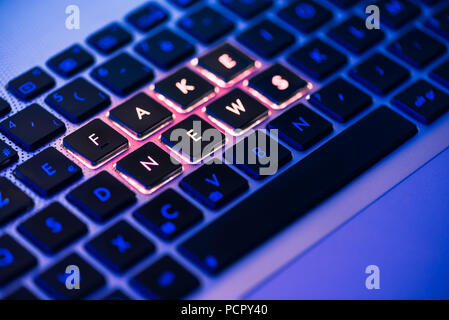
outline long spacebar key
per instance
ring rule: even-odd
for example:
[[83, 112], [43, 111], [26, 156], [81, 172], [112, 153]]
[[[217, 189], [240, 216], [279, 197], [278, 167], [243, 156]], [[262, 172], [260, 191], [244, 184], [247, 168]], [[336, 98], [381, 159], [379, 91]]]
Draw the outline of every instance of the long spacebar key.
[[348, 183], [402, 144], [418, 131], [415, 125], [385, 106], [381, 106], [335, 137], [246, 198], [179, 246], [179, 251], [208, 273], [217, 274], [266, 240]]

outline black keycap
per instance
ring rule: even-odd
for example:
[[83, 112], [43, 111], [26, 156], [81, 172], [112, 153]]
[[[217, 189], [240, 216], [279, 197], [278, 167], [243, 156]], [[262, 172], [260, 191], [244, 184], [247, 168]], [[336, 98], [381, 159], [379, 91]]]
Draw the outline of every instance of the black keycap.
[[418, 6], [411, 2], [407, 0], [381, 0], [374, 4], [379, 7], [381, 23], [386, 25], [391, 28], [396, 29], [401, 27], [415, 18], [420, 14], [420, 10]]
[[238, 41], [263, 58], [268, 59], [273, 57], [294, 43], [295, 37], [289, 32], [278, 25], [267, 19], [264, 19], [251, 27], [242, 33], [237, 38]]
[[161, 186], [169, 181], [182, 172], [182, 165], [179, 163], [168, 154], [151, 141], [118, 161], [116, 165], [116, 170], [133, 186], [143, 193], [151, 193]]
[[35, 67], [30, 70], [22, 74], [16, 78], [8, 82], [7, 89], [17, 98], [24, 101], [28, 101], [31, 100], [45, 92], [54, 87], [55, 83], [54, 79], [40, 67]]
[[167, 189], [149, 202], [138, 209], [133, 213], [134, 217], [142, 224], [160, 237], [166, 240], [171, 240], [173, 239], [196, 224], [204, 218], [201, 211], [194, 206], [178, 193], [172, 189]]
[[219, 217], [185, 242], [181, 244], [180, 249], [183, 254], [209, 273], [218, 273], [288, 225], [362, 173], [406, 141], [417, 132], [416, 126], [386, 107], [380, 107], [297, 163]]
[[349, 75], [370, 90], [379, 95], [384, 95], [409, 78], [410, 72], [405, 68], [396, 63], [380, 53], [375, 53], [360, 63], [350, 70]]
[[352, 6], [361, 0], [327, 0], [333, 3], [339, 7], [344, 9], [348, 8]]
[[0, 122], [0, 131], [23, 149], [27, 151], [33, 151], [41, 147], [54, 139], [66, 131], [66, 128], [62, 121], [57, 118], [37, 104], [33, 104], [18, 112], [6, 119]]
[[194, 4], [198, 2], [200, 0], [168, 0], [172, 3], [177, 6], [181, 8], [185, 8], [189, 7]]
[[0, 140], [0, 170], [4, 169], [5, 168], [18, 161], [19, 158], [17, 153], [14, 149], [4, 142]]
[[36, 258], [27, 250], [10, 236], [5, 234], [0, 237], [0, 286], [2, 286], [16, 278], [26, 272], [37, 264]]
[[112, 158], [125, 151], [129, 145], [127, 139], [109, 126], [100, 119], [94, 119], [82, 127], [63, 138], [63, 146], [76, 155], [89, 167], [96, 168], [102, 165]]
[[[72, 300], [83, 299], [101, 287], [105, 284], [105, 280], [103, 276], [82, 258], [77, 253], [72, 253], [61, 260], [38, 275], [35, 279], [36, 284], [50, 296], [55, 299], [62, 300]], [[79, 270], [79, 289], [76, 289], [76, 271], [72, 269], [67, 270], [69, 266], [76, 266]], [[75, 288], [72, 289], [67, 289], [67, 283]]]
[[388, 50], [411, 65], [415, 67], [421, 68], [427, 65], [445, 52], [446, 48], [441, 42], [428, 35], [419, 29], [413, 28], [388, 46]]
[[225, 205], [247, 190], [249, 186], [247, 180], [223, 163], [217, 163], [216, 161], [213, 163], [207, 163], [200, 167], [181, 180], [180, 187], [186, 192], [207, 207], [213, 209], [217, 209]]
[[167, 70], [171, 68], [189, 57], [196, 51], [193, 45], [180, 36], [168, 29], [163, 29], [154, 35], [138, 43], [135, 48], [136, 51], [145, 58], [160, 68]]
[[90, 45], [98, 51], [103, 54], [109, 54], [124, 46], [132, 40], [131, 34], [118, 24], [119, 23], [114, 22], [93, 34], [86, 40]]
[[135, 194], [128, 189], [128, 188], [106, 171], [102, 171], [78, 186], [68, 193], [66, 197], [68, 201], [82, 212], [88, 215], [97, 222], [103, 222], [109, 219], [116, 214], [133, 204], [136, 200]]
[[128, 223], [122, 220], [116, 223], [105, 231], [91, 240], [86, 245], [86, 250], [115, 272], [122, 273], [130, 268], [155, 251], [155, 246], [139, 232]]
[[18, 301], [35, 300], [39, 300], [37, 296], [24, 286], [22, 286], [17, 289], [3, 298], [5, 300]]
[[340, 122], [346, 122], [361, 111], [372, 104], [372, 99], [370, 96], [354, 86], [347, 81], [341, 78], [337, 78], [332, 81], [310, 96], [310, 103], [321, 110], [334, 119]]
[[234, 135], [240, 135], [269, 115], [269, 110], [261, 103], [239, 88], [236, 88], [209, 104], [206, 108], [206, 112], [208, 116], [213, 118], [217, 124], [224, 129]]
[[273, 120], [268, 123], [267, 128], [271, 130], [278, 130], [277, 135], [284, 141], [297, 150], [306, 150], [331, 133], [333, 129], [332, 124], [302, 104], [297, 104]]
[[0, 177], [0, 226], [9, 221], [10, 221], [26, 211], [32, 208], [34, 204], [30, 197], [28, 196], [5, 177]]
[[183, 67], [155, 84], [154, 88], [155, 92], [161, 95], [167, 103], [169, 105], [179, 112], [188, 112], [192, 110], [196, 107], [204, 103], [215, 95], [215, 89], [213, 85], [187, 67]]
[[58, 202], [54, 202], [25, 221], [18, 226], [19, 232], [25, 236], [30, 241], [41, 250], [48, 254], [54, 254], [67, 246], [87, 233], [87, 226]]
[[1, 96], [0, 98], [0, 117], [2, 117], [10, 112], [11, 110], [10, 104], [4, 99]]
[[84, 49], [78, 44], [75, 44], [58, 54], [54, 56], [47, 61], [47, 66], [59, 75], [63, 77], [70, 77], [80, 72], [88, 67], [94, 63], [94, 57]]
[[313, 1], [307, 0], [300, 0], [302, 1], [297, 1], [289, 5], [283, 9], [278, 13], [279, 17], [299, 30], [308, 33], [314, 31], [332, 18], [332, 12], [324, 7]]
[[131, 298], [124, 293], [119, 289], [115, 289], [102, 298], [101, 300], [131, 300]]
[[278, 170], [292, 159], [292, 155], [290, 151], [279, 143], [274, 137], [270, 137], [261, 130], [257, 130], [225, 151], [223, 155], [227, 162], [231, 163], [254, 179], [260, 180], [272, 175], [276, 174]]
[[199, 286], [199, 282], [196, 277], [169, 256], [165, 255], [131, 279], [131, 284], [139, 291], [148, 298], [152, 299], [167, 300], [172, 300], [184, 298]]
[[53, 147], [49, 147], [17, 167], [14, 172], [14, 175], [30, 188], [41, 196], [44, 197], [49, 197], [68, 186], [82, 177], [82, 172], [80, 168]]
[[411, 116], [415, 119], [423, 123], [430, 123], [436, 119], [449, 109], [449, 95], [428, 82], [424, 80], [419, 80], [394, 96], [392, 103]]
[[148, 67], [129, 55], [128, 53], [121, 53], [108, 61], [97, 67], [89, 74], [104, 86], [119, 96], [125, 96], [152, 80], [154, 76], [153, 71]]
[[443, 85], [449, 88], [449, 60], [447, 60], [440, 64], [434, 69], [432, 71], [430, 74], [430, 77], [439, 82]]
[[221, 148], [225, 143], [226, 139], [225, 135], [198, 116], [196, 115], [191, 115], [162, 133], [161, 137], [161, 141], [168, 146], [179, 155], [187, 162], [192, 163], [196, 163], [209, 155], [213, 154], [217, 150]]
[[308, 88], [308, 83], [303, 79], [286, 67], [278, 63], [276, 63], [250, 79], [248, 83], [249, 88], [253, 89], [253, 91], [259, 99], [270, 105], [272, 108], [277, 109], [283, 108], [294, 101], [300, 98]]
[[111, 101], [108, 95], [83, 78], [77, 78], [47, 96], [45, 102], [51, 107], [73, 123], [80, 123], [106, 108], [110, 105]]
[[253, 18], [253, 17], [269, 8], [273, 4], [273, 0], [220, 0], [219, 2], [226, 7], [242, 18], [247, 19]]
[[347, 57], [321, 40], [315, 39], [291, 53], [288, 57], [288, 61], [296, 67], [315, 79], [321, 80], [327, 77], [332, 73], [336, 71], [347, 63]]
[[202, 43], [209, 44], [213, 42], [233, 30], [234, 26], [233, 22], [215, 10], [209, 7], [202, 7], [202, 8], [192, 13], [178, 21], [177, 25]]
[[425, 21], [425, 25], [430, 29], [449, 40], [449, 6], [445, 8], [438, 11], [431, 17], [429, 19]]
[[116, 107], [109, 112], [109, 118], [121, 127], [126, 132], [131, 135], [135, 139], [142, 140], [149, 136], [173, 120], [173, 114], [159, 103], [144, 93], [141, 92]]
[[198, 59], [198, 66], [200, 69], [207, 77], [215, 82], [222, 87], [228, 87], [239, 81], [253, 70], [255, 65], [255, 61], [234, 46], [228, 43], [225, 43], [210, 51]]
[[150, 2], [136, 9], [126, 16], [126, 21], [132, 25], [137, 29], [142, 32], [146, 32], [167, 20], [169, 16], [167, 11], [160, 6], [156, 3]]
[[365, 25], [365, 20], [362, 19], [356, 16], [352, 16], [340, 24], [330, 30], [327, 34], [329, 37], [353, 53], [360, 54], [372, 47], [381, 40], [383, 39], [384, 33], [379, 29], [367, 29]]

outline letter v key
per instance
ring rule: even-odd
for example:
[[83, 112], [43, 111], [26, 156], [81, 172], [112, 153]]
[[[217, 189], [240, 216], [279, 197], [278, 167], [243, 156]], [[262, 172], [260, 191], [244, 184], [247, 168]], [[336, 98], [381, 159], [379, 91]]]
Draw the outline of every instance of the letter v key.
[[217, 187], [221, 186], [220, 185], [220, 184], [215, 174], [212, 174], [213, 180], [212, 180], [208, 178], [205, 179], [205, 181]]

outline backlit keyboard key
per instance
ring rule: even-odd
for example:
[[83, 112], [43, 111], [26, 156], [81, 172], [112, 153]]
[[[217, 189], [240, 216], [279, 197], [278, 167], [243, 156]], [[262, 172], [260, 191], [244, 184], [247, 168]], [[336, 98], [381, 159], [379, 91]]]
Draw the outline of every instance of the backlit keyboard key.
[[129, 94], [153, 79], [154, 75], [152, 70], [148, 67], [129, 55], [128, 53], [121, 53], [108, 61], [97, 67], [89, 74], [104, 86], [119, 96], [124, 96]]
[[290, 151], [279, 143], [276, 139], [265, 134], [263, 130], [257, 130], [224, 152], [224, 157], [228, 163], [231, 163], [254, 179], [260, 180], [277, 173], [278, 169], [282, 167], [292, 159], [292, 155]]
[[149, 136], [153, 133], [166, 125], [173, 120], [173, 114], [158, 102], [144, 93], [141, 92], [114, 108], [109, 113], [109, 118], [116, 124], [135, 139], [142, 140]]
[[161, 136], [161, 141], [169, 147], [187, 162], [191, 163], [195, 163], [212, 154], [223, 146], [226, 141], [225, 135], [197, 115], [191, 115], [164, 132]]
[[75, 44], [58, 54], [54, 56], [47, 61], [47, 66], [59, 75], [67, 78], [72, 76], [82, 71], [94, 63], [94, 57], [84, 49], [78, 44]]
[[12, 220], [20, 215], [25, 212], [31, 209], [34, 205], [32, 199], [16, 186], [5, 177], [0, 177], [0, 226]]
[[151, 254], [155, 251], [155, 245], [128, 223], [122, 220], [121, 220], [110, 227], [99, 235], [89, 241], [86, 245], [86, 250], [115, 272], [122, 273], [132, 267], [143, 259]]
[[267, 128], [271, 130], [278, 130], [277, 135], [284, 141], [297, 150], [306, 150], [331, 133], [333, 129], [332, 124], [302, 104], [298, 104], [289, 109], [273, 120], [269, 122]]
[[25, 221], [18, 226], [19, 232], [23, 235], [41, 250], [48, 254], [53, 254], [61, 250], [82, 236], [87, 233], [87, 226], [58, 202], [54, 202]]
[[48, 90], [55, 86], [55, 80], [49, 75], [40, 67], [35, 67], [30, 70], [22, 74], [16, 78], [8, 82], [7, 88], [15, 97], [24, 101], [28, 101], [33, 99]]
[[236, 88], [209, 104], [206, 108], [207, 115], [212, 118], [215, 123], [233, 135], [239, 135], [260, 122], [269, 115], [269, 110], [260, 102], [239, 88]]
[[251, 58], [229, 43], [225, 43], [201, 56], [197, 61], [197, 65], [200, 70], [204, 74], [210, 79], [218, 84], [219, 86], [224, 87], [230, 86], [239, 81], [247, 75], [252, 72], [255, 66], [255, 60]]
[[145, 58], [157, 66], [163, 69], [169, 69], [191, 56], [196, 51], [193, 45], [180, 36], [168, 29], [164, 29], [150, 37], [138, 43], [135, 48], [136, 51]]
[[445, 8], [438, 11], [431, 17], [427, 20], [425, 21], [425, 25], [430, 29], [449, 40], [449, 18], [448, 20], [449, 12], [449, 6]]
[[[55, 299], [62, 300], [74, 300], [83, 299], [104, 285], [105, 281], [104, 277], [88, 263], [76, 253], [72, 253], [64, 258], [41, 273], [35, 278], [36, 284], [50, 296]], [[71, 281], [72, 280], [67, 278], [74, 275], [76, 271], [72, 269], [68, 272], [66, 272], [68, 266], [77, 266], [80, 278], [79, 285], [79, 289], [75, 289], [77, 284], [75, 280]], [[68, 290], [66, 282], [73, 286], [73, 289]]]
[[0, 286], [2, 286], [18, 277], [32, 268], [37, 264], [36, 258], [27, 250], [10, 236], [5, 234], [0, 237]]
[[420, 10], [418, 6], [411, 2], [407, 0], [381, 0], [373, 4], [377, 6], [382, 14], [380, 14], [381, 23], [386, 25], [391, 28], [396, 29], [401, 27], [415, 18], [420, 14]]
[[239, 16], [245, 19], [249, 19], [266, 10], [273, 4], [273, 0], [220, 0], [219, 2]]
[[165, 255], [154, 263], [142, 271], [131, 279], [131, 285], [139, 291], [146, 297], [150, 299], [167, 300], [172, 300], [184, 298], [191, 293], [199, 286], [199, 282], [196, 277], [169, 256]]
[[43, 197], [49, 197], [73, 183], [82, 177], [82, 172], [80, 168], [53, 147], [49, 147], [15, 168], [14, 175], [30, 188]]
[[23, 149], [27, 151], [33, 151], [41, 147], [54, 139], [66, 131], [66, 128], [62, 121], [57, 118], [37, 104], [33, 104], [0, 122], [0, 131]]
[[410, 72], [405, 68], [396, 63], [380, 53], [375, 53], [360, 63], [350, 70], [349, 75], [373, 92], [380, 95], [385, 95], [400, 84], [409, 78]]
[[111, 102], [110, 97], [105, 93], [81, 77], [70, 82], [49, 95], [47, 97], [45, 101], [48, 105], [65, 117], [65, 118], [74, 123], [80, 123], [109, 106]]
[[127, 139], [109, 126], [100, 119], [95, 119], [63, 138], [63, 143], [64, 147], [71, 151], [75, 156], [87, 166], [93, 168], [99, 167], [112, 158], [125, 151], [129, 145]]
[[9, 166], [18, 161], [19, 158], [17, 152], [11, 147], [3, 141], [0, 140], [0, 170], [1, 170]]
[[131, 34], [118, 24], [114, 22], [105, 27], [88, 38], [87, 41], [91, 46], [101, 53], [105, 54], [109, 54], [124, 46], [132, 40]]
[[200, 1], [198, 0], [168, 0], [172, 3], [177, 6], [181, 8], [185, 8], [189, 7], [194, 4]]
[[327, 34], [329, 37], [353, 53], [360, 54], [372, 47], [381, 40], [383, 40], [384, 34], [380, 29], [367, 29], [365, 25], [365, 20], [356, 16], [352, 16], [344, 21], [344, 22], [331, 29]]
[[288, 57], [288, 61], [296, 67], [315, 79], [321, 80], [328, 76], [346, 64], [347, 60], [346, 56], [341, 53], [321, 40], [315, 39], [291, 53]]
[[[329, 141], [300, 161], [294, 164], [276, 177], [237, 204], [179, 246], [179, 250], [190, 260], [206, 272], [217, 274], [240, 259], [299, 218], [340, 189], [412, 137], [418, 131], [413, 124], [386, 107], [379, 107], [364, 118]], [[296, 190], [292, 193], [292, 182]]]
[[136, 195], [128, 189], [128, 188], [106, 171], [102, 171], [83, 183], [79, 185], [68, 193], [66, 197], [68, 201], [82, 212], [90, 217], [97, 222], [104, 222], [128, 207], [136, 201]]
[[123, 178], [141, 192], [147, 194], [151, 193], [161, 186], [174, 178], [182, 172], [182, 165], [155, 144], [152, 141], [143, 146], [118, 161], [116, 165], [116, 169]]
[[207, 163], [202, 166], [181, 180], [180, 187], [194, 198], [209, 208], [214, 209], [220, 208], [247, 190], [249, 186], [247, 181], [228, 166], [222, 163]]
[[302, 97], [307, 90], [312, 87], [303, 79], [286, 67], [278, 63], [276, 63], [253, 77], [248, 82], [248, 87], [250, 88], [250, 92], [262, 101], [275, 109], [283, 108]]
[[402, 110], [410, 115], [417, 120], [423, 123], [430, 123], [439, 117], [440, 115], [449, 110], [449, 95], [428, 82], [424, 80], [419, 80], [414, 83], [399, 93], [392, 99], [392, 103], [397, 106]]
[[10, 112], [11, 110], [10, 104], [4, 99], [0, 97], [0, 117], [2, 117]]
[[313, 1], [307, 0], [300, 0], [302, 1], [297, 1], [289, 5], [283, 9], [278, 13], [279, 17], [299, 30], [308, 33], [313, 31], [320, 27], [332, 18], [332, 12], [324, 7]]
[[446, 51], [446, 47], [439, 41], [416, 28], [413, 28], [388, 46], [388, 50], [411, 65], [415, 67], [421, 68], [427, 65], [441, 55]]
[[333, 3], [337, 6], [343, 9], [349, 8], [361, 0], [327, 0]]
[[126, 21], [132, 25], [137, 29], [142, 32], [146, 32], [155, 27], [163, 22], [168, 19], [168, 12], [156, 3], [151, 2], [138, 8], [126, 16]]
[[213, 85], [191, 70], [187, 67], [183, 67], [155, 84], [154, 89], [160, 99], [179, 112], [188, 112], [212, 98], [215, 94], [215, 89]]
[[202, 43], [209, 44], [233, 30], [234, 26], [233, 22], [215, 10], [209, 7], [203, 7], [178, 21], [177, 25]]
[[443, 85], [449, 88], [449, 60], [447, 60], [440, 64], [434, 69], [432, 71], [430, 74], [430, 77], [439, 82]]
[[173, 239], [196, 224], [204, 218], [201, 211], [194, 206], [178, 193], [172, 189], [167, 189], [156, 197], [135, 211], [133, 215], [139, 222], [165, 240], [171, 240]]
[[238, 41], [263, 58], [268, 59], [273, 57], [294, 43], [295, 39], [293, 35], [289, 32], [278, 25], [267, 19], [264, 19], [251, 27], [242, 33], [237, 38]]
[[321, 88], [310, 96], [310, 103], [334, 119], [340, 122], [346, 122], [361, 111], [372, 104], [372, 98], [368, 95], [342, 78], [337, 78], [332, 81]]

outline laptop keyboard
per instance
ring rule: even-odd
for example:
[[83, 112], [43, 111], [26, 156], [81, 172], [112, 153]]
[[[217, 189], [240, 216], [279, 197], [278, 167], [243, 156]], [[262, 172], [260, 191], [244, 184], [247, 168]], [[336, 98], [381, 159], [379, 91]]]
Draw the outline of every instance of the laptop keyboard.
[[[0, 178], [0, 226], [13, 226], [0, 236], [0, 286], [8, 286], [3, 298], [108, 299], [148, 298], [153, 299], [188, 299], [204, 285], [203, 279], [222, 272], [416, 135], [421, 127], [429, 125], [449, 109], [449, 61], [446, 55], [449, 27], [449, 8], [419, 4], [408, 0], [380, 1], [382, 30], [368, 30], [365, 26], [364, 5], [355, 0], [295, 1], [288, 4], [271, 1], [212, 1], [172, 0], [165, 3], [149, 2], [124, 15], [123, 22], [112, 22], [89, 36], [84, 44], [76, 43], [42, 62], [51, 70], [36, 66], [9, 81], [5, 87], [11, 95], [0, 99], [0, 131], [6, 138], [0, 141]], [[66, 290], [66, 268], [75, 264], [83, 271], [81, 290]], [[24, 103], [24, 107], [12, 114], [9, 102], [16, 98]], [[46, 93], [44, 104], [29, 102]], [[22, 278], [33, 282], [31, 289], [22, 283]], [[55, 89], [57, 77], [67, 80]], [[189, 141], [189, 148], [179, 147], [181, 141]], [[181, 12], [179, 18], [172, 18], [171, 11]], [[33, 153], [31, 157], [23, 158], [24, 151]], [[213, 143], [204, 137], [214, 135]], [[71, 123], [67, 128], [61, 118]]]

